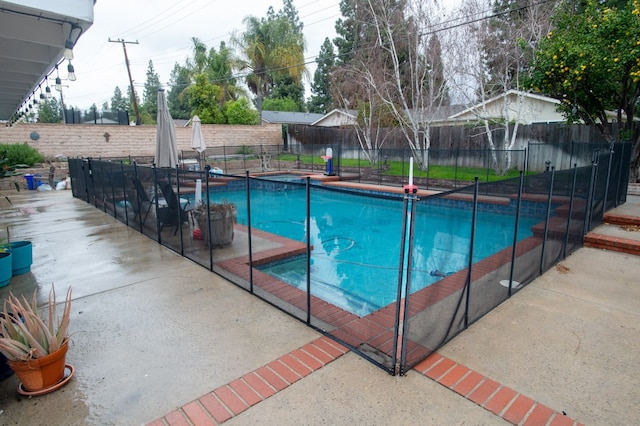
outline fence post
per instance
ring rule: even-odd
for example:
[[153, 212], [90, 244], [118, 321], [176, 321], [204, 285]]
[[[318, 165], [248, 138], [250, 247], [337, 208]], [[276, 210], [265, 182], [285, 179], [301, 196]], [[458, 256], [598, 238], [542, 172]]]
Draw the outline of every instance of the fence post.
[[488, 184], [489, 180], [489, 171], [488, 156], [488, 152], [489, 150], [485, 148], [484, 164], [486, 169], [486, 181]]
[[[113, 164], [109, 162], [110, 166], [109, 171], [110, 172], [109, 181], [111, 188], [111, 200], [113, 208], [113, 217], [117, 219], [116, 203], [115, 194], [115, 188], [113, 176]], [[105, 213], [106, 211], [106, 199], [105, 201]]]
[[469, 317], [470, 295], [472, 276], [472, 271], [474, 248], [478, 201], [479, 183], [478, 177], [475, 177], [475, 181], [473, 205], [471, 229], [469, 253], [468, 270], [465, 287], [466, 287], [466, 295], [464, 319], [464, 329], [468, 328], [469, 322]]
[[512, 288], [514, 271], [516, 256], [517, 241], [519, 226], [521, 203], [524, 181], [524, 175], [522, 171], [520, 171], [519, 176], [520, 178], [516, 205], [515, 224], [513, 239], [511, 258], [511, 262], [509, 280], [508, 297], [512, 297]]
[[153, 167], [154, 187], [154, 193], [156, 197], [155, 207], [156, 213], [156, 224], [157, 240], [160, 245], [162, 242], [160, 226], [160, 220], [157, 220], [160, 218], [159, 214], [159, 210], [157, 197], [158, 191], [158, 184], [157, 169], [155, 163], [151, 166]]
[[[211, 228], [209, 212], [210, 202], [210, 192], [209, 181], [211, 166], [206, 163], [204, 169], [205, 194], [205, 198], [207, 213], [207, 237], [209, 242], [212, 241], [210, 232]], [[209, 270], [213, 272], [213, 248], [211, 243], [209, 243]], [[196, 208], [197, 206], [198, 200], [196, 200]], [[200, 229], [201, 233], [204, 230]], [[249, 252], [249, 256], [252, 254]]]
[[569, 210], [566, 231], [565, 240], [563, 248], [562, 255], [563, 259], [566, 258], [566, 253], [567, 247], [569, 243], [570, 229], [573, 211], [573, 207], [577, 177], [577, 163], [574, 164], [573, 172], [571, 193], [570, 197]]
[[182, 210], [180, 198], [181, 195], [180, 190], [180, 170], [179, 165], [176, 165], [176, 186], [178, 207], [177, 224], [179, 230], [180, 244], [180, 255], [184, 257], [184, 243], [182, 221]]
[[[89, 184], [88, 186], [87, 178], [89, 171], [90, 159], [87, 159], [86, 164], [86, 171], [85, 168], [85, 161], [86, 160], [82, 159], [82, 166], [84, 185], [86, 198], [86, 202], [90, 204]], [[73, 185], [72, 188], [73, 190]]]
[[400, 322], [404, 320], [404, 315], [401, 315], [402, 301], [403, 285], [405, 258], [406, 235], [407, 229], [408, 208], [409, 198], [408, 190], [406, 190], [403, 203], [402, 231], [400, 237], [400, 247], [397, 286], [396, 304], [392, 356], [392, 367], [394, 376], [400, 372], [400, 367], [398, 364], [398, 345], [400, 329]]
[[307, 289], [306, 299], [307, 315], [306, 321], [307, 325], [311, 325], [311, 231], [310, 227], [311, 219], [311, 206], [310, 183], [310, 176], [306, 176], [306, 181], [306, 231], [307, 238], [306, 245], [306, 273], [307, 281], [306, 285]]
[[[142, 211], [140, 199], [140, 194], [138, 194], [138, 190], [136, 187], [136, 204], [138, 212], [136, 214], [138, 218], [138, 222], [140, 227], [140, 231], [142, 234], [143, 230], [142, 215]], [[137, 162], [133, 161], [133, 174], [135, 179], [139, 181], [138, 172]], [[151, 202], [156, 201], [153, 199], [151, 199]], [[149, 206], [150, 210], [151, 206]]]
[[[413, 188], [410, 200], [411, 202], [411, 211], [408, 224], [409, 230], [409, 237], [408, 250], [406, 262], [407, 268], [405, 283], [404, 294], [405, 295], [402, 322], [402, 343], [401, 348], [400, 373], [402, 375], [404, 374], [406, 359], [406, 343], [408, 332], [408, 319], [409, 305], [412, 271], [412, 262], [414, 239], [414, 229], [416, 209], [417, 199], [417, 188]], [[404, 190], [408, 192], [408, 188]]]
[[548, 235], [548, 231], [550, 218], [552, 201], [554, 181], [555, 175], [555, 165], [550, 169], [551, 175], [548, 194], [547, 207], [546, 217], [543, 237], [541, 255], [539, 269], [539, 275], [542, 275], [545, 255], [546, 244]]
[[247, 232], [248, 240], [249, 278], [249, 290], [252, 295], [254, 293], [253, 272], [252, 247], [251, 222], [250, 183], [249, 171], [247, 169], [245, 172], [245, 178], [247, 197]]
[[612, 163], [614, 152], [614, 146], [612, 141], [610, 144], [609, 162], [608, 164], [607, 177], [605, 189], [603, 206], [602, 213], [601, 222], [604, 222], [604, 216], [608, 206], [608, 198], [609, 190], [611, 175]]
[[455, 156], [454, 175], [454, 188], [457, 188], [457, 172], [458, 164], [459, 148], [456, 148], [455, 152]]
[[120, 163], [121, 168], [122, 184], [122, 190], [124, 198], [125, 221], [125, 225], [129, 226], [128, 219], [128, 203], [126, 187], [126, 183], [124, 169], [124, 163], [122, 160]]
[[426, 182], [426, 188], [428, 191], [429, 187], [429, 173], [431, 165], [430, 153], [431, 149], [430, 147], [428, 150], [427, 148], [427, 168], [426, 173], [427, 171]]
[[358, 166], [358, 182], [360, 183], [362, 178], [361, 155], [361, 150], [357, 150]]
[[583, 234], [586, 235], [590, 229], [590, 225], [592, 212], [595, 193], [595, 186], [597, 175], [598, 163], [599, 153], [597, 153], [592, 161], [592, 171], [590, 179], [590, 184], [587, 203], [587, 207], [585, 221], [585, 225]]

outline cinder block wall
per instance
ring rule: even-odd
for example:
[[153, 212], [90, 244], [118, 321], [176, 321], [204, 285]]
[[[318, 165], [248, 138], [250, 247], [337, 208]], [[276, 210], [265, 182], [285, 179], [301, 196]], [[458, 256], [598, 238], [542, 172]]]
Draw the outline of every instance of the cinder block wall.
[[[0, 126], [0, 143], [27, 143], [43, 154], [47, 159], [60, 155], [68, 157], [95, 157], [150, 156], [155, 155], [156, 126], [79, 125], [49, 124], [18, 124], [13, 127]], [[250, 145], [275, 145], [282, 144], [282, 133], [280, 124], [269, 124], [257, 126], [222, 125], [202, 125], [203, 133], [207, 147]], [[177, 127], [176, 131], [178, 151], [191, 151], [191, 127]], [[32, 134], [38, 134], [38, 139], [33, 141]]]

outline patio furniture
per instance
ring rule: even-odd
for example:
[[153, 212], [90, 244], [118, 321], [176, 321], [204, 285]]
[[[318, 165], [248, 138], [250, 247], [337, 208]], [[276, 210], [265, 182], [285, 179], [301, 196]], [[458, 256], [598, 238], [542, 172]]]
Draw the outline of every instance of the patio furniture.
[[271, 155], [272, 154], [264, 153], [260, 155], [261, 163], [261, 167], [262, 171], [269, 171], [271, 167], [270, 165]]
[[[129, 176], [136, 190], [137, 198], [137, 210], [140, 223], [142, 226], [145, 223], [152, 206], [156, 203], [156, 197], [155, 195], [150, 199], [147, 193], [138, 178], [134, 176]], [[142, 217], [142, 211], [145, 204], [147, 205], [146, 211], [143, 220]]]
[[177, 226], [173, 234], [176, 235], [179, 227], [181, 224], [189, 221], [189, 213], [194, 207], [188, 200], [184, 199], [179, 200], [175, 192], [171, 183], [167, 182], [160, 185], [161, 190], [166, 204], [167, 205], [159, 207], [159, 219], [161, 224], [160, 231], [166, 226]]

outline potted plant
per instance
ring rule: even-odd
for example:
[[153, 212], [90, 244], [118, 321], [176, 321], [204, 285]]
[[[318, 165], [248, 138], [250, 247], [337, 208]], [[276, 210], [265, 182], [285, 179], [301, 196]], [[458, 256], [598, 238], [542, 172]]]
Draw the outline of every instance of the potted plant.
[[36, 291], [29, 302], [23, 295], [21, 299], [11, 293], [4, 301], [3, 310], [0, 314], [0, 352], [7, 358], [10, 368], [15, 372], [21, 383], [18, 389], [19, 393], [26, 395], [41, 395], [57, 389], [66, 383], [70, 378], [73, 372], [72, 366], [65, 364], [65, 360], [69, 341], [68, 331], [71, 309], [71, 288], [68, 289], [62, 315], [58, 318], [56, 309], [57, 305], [55, 291], [53, 287], [50, 291], [47, 305], [39, 311], [36, 301]]
[[7, 226], [6, 231], [7, 237], [6, 242], [2, 242], [0, 245], [0, 250], [2, 251], [11, 253], [12, 276], [19, 275], [30, 271], [33, 259], [32, 250], [32, 243], [29, 241], [11, 241], [9, 227]]
[[193, 211], [197, 222], [204, 240], [208, 243], [211, 236], [210, 246], [217, 247], [228, 245], [233, 241], [234, 235], [234, 224], [237, 223], [237, 210], [236, 205], [225, 200], [220, 203], [212, 203], [207, 206], [207, 203], [200, 202]]

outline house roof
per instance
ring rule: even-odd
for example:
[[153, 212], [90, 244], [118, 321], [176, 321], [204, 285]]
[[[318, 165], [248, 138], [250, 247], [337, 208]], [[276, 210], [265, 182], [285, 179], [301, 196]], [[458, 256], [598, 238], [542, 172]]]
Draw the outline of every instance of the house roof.
[[[449, 119], [454, 120], [461, 118], [466, 115], [473, 114], [479, 117], [481, 113], [487, 106], [492, 104], [507, 97], [522, 97], [522, 98], [550, 104], [555, 109], [557, 104], [561, 104], [559, 100], [545, 96], [511, 89], [505, 93], [493, 97], [487, 100], [471, 106], [461, 111], [450, 116]], [[487, 117], [490, 118], [497, 118], [495, 117]]]
[[268, 111], [262, 110], [262, 121], [268, 123], [295, 124], [305, 124], [310, 125], [324, 116], [322, 114], [298, 112], [274, 111]]
[[329, 121], [335, 121], [330, 126], [350, 124], [354, 123], [357, 117], [357, 110], [337, 109], [333, 109], [333, 110], [322, 116], [310, 125], [317, 126], [321, 126], [325, 123]]

